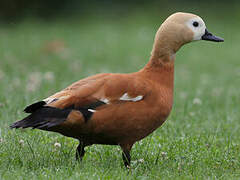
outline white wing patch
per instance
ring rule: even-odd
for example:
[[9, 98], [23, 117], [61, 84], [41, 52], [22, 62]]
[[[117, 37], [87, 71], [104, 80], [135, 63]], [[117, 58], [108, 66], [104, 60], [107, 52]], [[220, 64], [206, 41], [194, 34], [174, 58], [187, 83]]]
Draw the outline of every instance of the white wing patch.
[[101, 98], [100, 101], [105, 102], [103, 103], [109, 104], [109, 100], [106, 98]]
[[134, 102], [139, 101], [143, 99], [143, 96], [141, 95], [137, 96], [133, 98], [128, 95], [128, 93], [124, 93], [120, 98], [119, 100], [126, 101], [133, 101]]
[[87, 110], [90, 112], [96, 112], [96, 110], [90, 109]]
[[62, 96], [58, 98], [55, 98], [49, 97], [43, 100], [44, 102], [45, 100], [46, 104], [49, 104], [53, 102], [58, 100], [67, 98], [68, 96], [69, 95], [65, 96]]
[[46, 104], [51, 104], [49, 103], [53, 102], [57, 100], [57, 98], [47, 98], [42, 101], [46, 102]]

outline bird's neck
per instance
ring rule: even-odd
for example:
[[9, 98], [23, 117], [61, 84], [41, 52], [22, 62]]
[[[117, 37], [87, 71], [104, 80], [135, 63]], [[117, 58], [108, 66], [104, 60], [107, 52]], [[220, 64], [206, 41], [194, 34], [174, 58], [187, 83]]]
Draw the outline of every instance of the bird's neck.
[[157, 54], [153, 53], [149, 61], [146, 65], [140, 72], [142, 72], [145, 76], [161, 85], [173, 90], [174, 82], [174, 69], [175, 53], [169, 54], [159, 53]]

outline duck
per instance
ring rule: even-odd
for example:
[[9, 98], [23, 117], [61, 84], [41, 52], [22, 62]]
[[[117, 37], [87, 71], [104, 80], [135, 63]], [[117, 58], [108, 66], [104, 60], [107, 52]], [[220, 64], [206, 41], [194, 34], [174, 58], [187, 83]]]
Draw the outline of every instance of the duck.
[[29, 128], [60, 133], [65, 136], [74, 138], [79, 141], [76, 151], [76, 159], [81, 161], [85, 153], [85, 147], [95, 144], [110, 145], [117, 145], [121, 147], [123, 163], [126, 167], [130, 167], [131, 158], [130, 151], [135, 143], [146, 137], [162, 125], [166, 120], [172, 110], [173, 102], [174, 76], [174, 69], [175, 55], [182, 46], [191, 42], [203, 40], [215, 42], [224, 42], [223, 38], [215, 36], [207, 30], [206, 26], [202, 18], [197, 15], [190, 13], [178, 12], [169, 16], [161, 25], [156, 33], [154, 43], [148, 63], [143, 68], [136, 72], [126, 74], [116, 73], [102, 73], [85, 78], [78, 81], [49, 97], [28, 106], [23, 110], [29, 114], [25, 118], [10, 125], [10, 128]]

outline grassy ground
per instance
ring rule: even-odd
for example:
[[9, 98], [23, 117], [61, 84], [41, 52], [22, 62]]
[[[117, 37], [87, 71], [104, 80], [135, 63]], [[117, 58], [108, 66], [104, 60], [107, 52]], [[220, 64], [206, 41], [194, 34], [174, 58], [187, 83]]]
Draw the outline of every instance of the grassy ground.
[[[238, 31], [240, 23], [222, 19], [212, 16], [205, 18], [209, 30], [225, 38], [225, 42], [220, 44], [208, 42], [200, 42], [189, 44], [182, 48], [177, 55], [175, 79], [175, 103], [172, 113], [164, 125], [149, 136], [135, 145], [132, 151], [132, 166], [130, 171], [125, 170], [121, 158], [120, 147], [96, 145], [86, 148], [87, 152], [82, 163], [76, 163], [74, 157], [77, 141], [54, 133], [49, 133], [36, 130], [10, 130], [8, 126], [13, 122], [25, 116], [22, 110], [28, 104], [46, 97], [79, 79], [100, 72], [130, 72], [139, 70], [148, 60], [155, 32], [162, 21], [158, 16], [154, 18], [149, 16], [131, 15], [132, 16], [106, 20], [102, 17], [60, 22], [40, 22], [34, 19], [0, 28], [0, 179], [116, 179], [208, 179], [236, 179], [240, 177], [240, 126], [239, 119], [240, 81], [239, 48], [240, 35]], [[61, 144], [61, 147], [53, 146], [56, 142]]]

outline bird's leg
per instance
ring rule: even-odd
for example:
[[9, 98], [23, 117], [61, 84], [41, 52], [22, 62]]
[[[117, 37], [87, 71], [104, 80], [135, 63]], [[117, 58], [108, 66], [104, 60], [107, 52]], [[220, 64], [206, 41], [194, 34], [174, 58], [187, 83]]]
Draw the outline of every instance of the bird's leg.
[[130, 167], [131, 157], [130, 153], [132, 146], [132, 144], [128, 144], [126, 145], [121, 145], [122, 151], [123, 149], [122, 155], [123, 161], [126, 168], [129, 168]]
[[85, 144], [81, 141], [79, 141], [79, 144], [76, 151], [76, 160], [78, 160], [82, 161], [82, 159], [85, 153], [84, 146], [85, 148]]
[[126, 168], [130, 167], [130, 163], [131, 159], [130, 152], [128, 151], [123, 151], [122, 154], [123, 161]]

